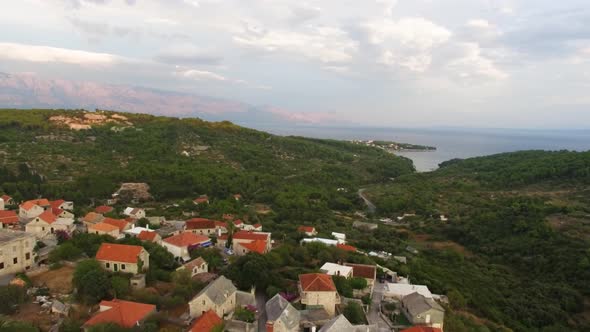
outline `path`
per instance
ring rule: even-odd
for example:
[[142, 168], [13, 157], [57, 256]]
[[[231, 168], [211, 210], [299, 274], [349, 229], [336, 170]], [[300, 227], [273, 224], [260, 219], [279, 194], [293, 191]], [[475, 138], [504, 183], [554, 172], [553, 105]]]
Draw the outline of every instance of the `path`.
[[373, 325], [377, 325], [379, 332], [391, 332], [392, 330], [388, 324], [385, 321], [380, 314], [380, 309], [384, 291], [386, 284], [377, 281], [374, 288], [372, 298], [372, 302], [367, 317], [369, 324]]
[[367, 190], [364, 188], [362, 188], [358, 190], [358, 195], [364, 202], [367, 206], [368, 212], [371, 213], [375, 213], [376, 209], [376, 207], [364, 194], [364, 192]]

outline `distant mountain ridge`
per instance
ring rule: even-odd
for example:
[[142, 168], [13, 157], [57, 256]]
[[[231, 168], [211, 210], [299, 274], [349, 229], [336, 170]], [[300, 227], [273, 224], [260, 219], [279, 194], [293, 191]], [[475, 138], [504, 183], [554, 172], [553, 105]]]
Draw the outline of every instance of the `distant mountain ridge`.
[[257, 107], [236, 101], [218, 98], [125, 85], [106, 84], [93, 82], [41, 78], [33, 74], [10, 74], [0, 72], [0, 108], [29, 108], [104, 109], [135, 113], [143, 113], [179, 117], [197, 117], [212, 121], [228, 120], [233, 122], [245, 124], [257, 122], [263, 122], [267, 124], [279, 123], [316, 123], [313, 118], [308, 119], [300, 114], [292, 114], [269, 107]]

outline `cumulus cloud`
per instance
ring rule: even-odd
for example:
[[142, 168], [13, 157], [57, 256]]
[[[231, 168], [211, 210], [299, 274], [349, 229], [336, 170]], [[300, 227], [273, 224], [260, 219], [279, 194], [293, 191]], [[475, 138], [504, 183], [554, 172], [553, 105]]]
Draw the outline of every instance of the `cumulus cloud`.
[[479, 45], [475, 43], [461, 43], [457, 46], [460, 47], [463, 53], [462, 56], [450, 62], [446, 67], [455, 75], [464, 79], [476, 79], [480, 78], [489, 79], [500, 80], [508, 78], [508, 74], [497, 67], [492, 60], [484, 56]]
[[125, 59], [108, 53], [100, 53], [45, 46], [10, 43], [0, 43], [0, 59], [16, 61], [23, 61], [43, 63], [61, 63], [79, 65], [110, 65], [121, 62]]
[[280, 52], [292, 55], [301, 56], [305, 58], [317, 60], [326, 63], [338, 63], [351, 62], [358, 49], [358, 43], [350, 38], [346, 31], [336, 27], [324, 26], [307, 26], [304, 31], [280, 30], [267, 30], [259, 25], [254, 25], [248, 24], [241, 34], [234, 36], [233, 40], [239, 45], [258, 50], [268, 52]]
[[450, 39], [452, 35], [451, 31], [443, 27], [423, 18], [403, 18], [399, 20], [385, 19], [373, 20], [365, 23], [363, 26], [367, 33], [369, 43], [375, 45], [381, 50], [377, 62], [389, 66], [398, 66], [406, 68], [412, 71], [422, 72], [429, 68], [432, 61], [432, 53], [433, 49], [445, 43]]

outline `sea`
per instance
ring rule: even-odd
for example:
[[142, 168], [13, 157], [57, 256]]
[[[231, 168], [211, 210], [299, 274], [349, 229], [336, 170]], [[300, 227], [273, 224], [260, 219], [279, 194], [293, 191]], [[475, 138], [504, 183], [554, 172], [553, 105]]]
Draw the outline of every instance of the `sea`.
[[413, 152], [396, 152], [396, 154], [410, 158], [419, 172], [426, 172], [435, 170], [441, 162], [456, 158], [468, 158], [524, 150], [561, 150], [584, 151], [590, 150], [590, 130], [505, 129], [432, 128], [417, 129], [399, 128], [336, 127], [293, 126], [293, 127], [269, 126], [257, 128], [275, 134], [285, 136], [289, 135], [344, 140], [381, 140], [430, 146], [436, 147], [436, 151]]

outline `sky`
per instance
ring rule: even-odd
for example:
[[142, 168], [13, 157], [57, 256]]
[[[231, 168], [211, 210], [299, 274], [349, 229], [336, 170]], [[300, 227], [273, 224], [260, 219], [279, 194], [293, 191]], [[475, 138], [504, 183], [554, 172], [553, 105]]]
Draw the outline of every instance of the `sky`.
[[42, 77], [140, 86], [231, 99], [254, 105], [266, 105], [280, 112], [310, 119], [315, 123], [342, 121], [355, 125], [405, 127], [429, 127], [433, 126], [519, 128], [590, 128], [590, 1], [584, 0], [178, 0], [5, 0], [0, 11], [0, 71], [10, 73], [33, 73]]

